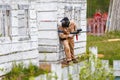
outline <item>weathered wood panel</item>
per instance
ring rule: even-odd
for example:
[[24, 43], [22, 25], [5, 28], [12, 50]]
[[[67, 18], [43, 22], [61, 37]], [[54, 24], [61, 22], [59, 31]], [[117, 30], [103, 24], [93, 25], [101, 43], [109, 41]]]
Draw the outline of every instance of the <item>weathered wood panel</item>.
[[11, 18], [11, 23], [12, 21], [11, 25], [13, 26], [16, 26], [17, 28], [18, 24], [18, 11], [16, 10], [12, 10], [11, 13], [12, 17]]
[[83, 42], [75, 42], [75, 47], [73, 48], [77, 48], [81, 47], [86, 46], [86, 42], [85, 41]]
[[31, 41], [33, 41], [37, 43], [38, 45], [38, 36], [36, 34], [35, 36], [31, 36]]
[[38, 22], [38, 30], [57, 30], [57, 22]]
[[46, 0], [48, 1], [42, 0], [38, 0], [36, 1], [40, 3], [43, 2], [48, 2], [46, 3], [51, 2], [57, 2], [59, 0]]
[[0, 45], [6, 43], [10, 43], [11, 41], [9, 37], [0, 37]]
[[40, 3], [40, 4], [36, 6], [36, 8], [38, 12], [45, 11], [50, 11], [57, 10], [57, 3]]
[[76, 56], [81, 55], [79, 54], [84, 54], [86, 51], [86, 46], [85, 46], [78, 48], [74, 49], [74, 52]]
[[10, 44], [4, 44], [0, 45], [0, 54], [3, 55], [7, 54], [11, 52], [12, 45]]
[[39, 53], [39, 60], [41, 61], [45, 61], [43, 62], [48, 61], [58, 61], [59, 59], [59, 53]]
[[30, 10], [29, 13], [30, 17], [28, 18], [32, 19], [36, 19], [37, 15], [36, 17], [36, 11], [34, 10]]
[[33, 28], [31, 27], [37, 28], [37, 23], [36, 25], [37, 21], [33, 19], [30, 19], [29, 22], [29, 28]]
[[115, 60], [114, 59], [113, 64], [114, 76], [120, 76], [120, 60]]
[[38, 36], [40, 38], [53, 39], [57, 39], [58, 37], [58, 32], [56, 31], [39, 31]]
[[59, 41], [56, 39], [39, 39], [38, 42], [39, 45], [52, 45], [50, 46], [55, 45], [57, 45], [55, 46], [59, 45]]
[[40, 53], [41, 51], [41, 53], [44, 52], [42, 53], [46, 52], [51, 53], [56, 52], [60, 49], [58, 47], [53, 45], [54, 46], [44, 45], [39, 45], [38, 49]]
[[37, 21], [44, 22], [48, 21], [52, 22], [57, 21], [57, 12], [53, 12], [55, 11], [51, 12], [39, 12], [36, 14], [40, 16], [37, 16]]
[[4, 44], [0, 45], [0, 53], [5, 55], [5, 54], [17, 52], [24, 51], [28, 51], [33, 49], [37, 49], [38, 47], [38, 46], [37, 42], [27, 42], [23, 43], [16, 43], [10, 44], [12, 43], [6, 44]]
[[[10, 6], [11, 6], [10, 11], [11, 15], [10, 17], [11, 21], [10, 25], [11, 23], [11, 32], [10, 36], [12, 37], [0, 37], [0, 61], [1, 59], [0, 64], [0, 68], [4, 68], [8, 70], [10, 70], [12, 66], [12, 64], [15, 60], [17, 63], [22, 62], [26, 64], [26, 65], [30, 63], [31, 62], [35, 64], [36, 65], [37, 65], [39, 60], [38, 59], [38, 38], [37, 33], [35, 35], [35, 32], [39, 31], [37, 30], [36, 21], [37, 23], [36, 18], [36, 11], [32, 6], [32, 11], [31, 9], [29, 9], [29, 13], [30, 15], [28, 16], [29, 22], [28, 21], [29, 27], [28, 25], [31, 34], [29, 36], [27, 35], [20, 35], [23, 34], [27, 34], [24, 32], [27, 32], [25, 28], [22, 27], [26, 24], [27, 24], [23, 19], [25, 15], [23, 14], [24, 12], [24, 10], [18, 10], [23, 8], [21, 7], [24, 7], [24, 5], [28, 3], [28, 0], [26, 1], [22, 0], [20, 1], [12, 0], [12, 2], [11, 0], [7, 0], [6, 2], [5, 0], [5, 5], [7, 1], [8, 2], [9, 2]], [[0, 75], [2, 75], [6, 73], [7, 72], [9, 71], [1, 72], [0, 70]], [[20, 17], [18, 17], [18, 14], [22, 16]], [[17, 21], [20, 19], [21, 19], [21, 22]], [[19, 7], [18, 9], [18, 4], [16, 3], [19, 3]], [[30, 4], [32, 5], [32, 3]], [[21, 4], [22, 6], [20, 6]], [[9, 1], [11, 1], [11, 2], [10, 2]], [[4, 6], [4, 3], [3, 4]], [[25, 4], [22, 4], [23, 3]], [[19, 33], [21, 34], [18, 34]]]

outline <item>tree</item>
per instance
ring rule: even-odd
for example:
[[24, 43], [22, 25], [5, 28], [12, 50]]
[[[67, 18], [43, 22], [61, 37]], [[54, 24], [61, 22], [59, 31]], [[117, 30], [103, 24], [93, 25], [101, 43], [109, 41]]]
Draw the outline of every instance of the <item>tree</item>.
[[108, 20], [107, 27], [107, 31], [120, 31], [120, 0], [111, 0], [110, 3], [109, 12], [109, 14], [108, 17], [109, 15]]

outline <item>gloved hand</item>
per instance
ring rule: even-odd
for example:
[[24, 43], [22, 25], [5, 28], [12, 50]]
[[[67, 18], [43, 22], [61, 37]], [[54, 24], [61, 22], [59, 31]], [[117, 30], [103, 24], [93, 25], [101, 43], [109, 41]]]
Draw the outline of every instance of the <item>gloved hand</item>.
[[69, 34], [68, 37], [71, 38], [75, 35], [72, 34]]

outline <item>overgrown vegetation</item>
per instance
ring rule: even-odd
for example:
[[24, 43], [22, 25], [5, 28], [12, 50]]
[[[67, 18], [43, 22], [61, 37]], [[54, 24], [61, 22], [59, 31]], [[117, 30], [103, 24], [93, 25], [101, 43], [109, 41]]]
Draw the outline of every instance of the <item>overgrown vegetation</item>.
[[88, 17], [93, 17], [93, 15], [96, 11], [97, 10], [99, 9], [103, 12], [108, 12], [109, 4], [110, 0], [87, 0], [87, 17], [90, 18]]
[[120, 60], [120, 41], [111, 41], [111, 42], [107, 40], [112, 39], [120, 39], [120, 31], [116, 31], [107, 33], [103, 36], [96, 36], [88, 35], [87, 40], [87, 51], [89, 47], [93, 46], [97, 46], [98, 48], [98, 54], [102, 54], [105, 56], [101, 59], [107, 59], [108, 61], [109, 59], [111, 66], [113, 62], [111, 61], [116, 60]]
[[28, 67], [25, 67], [23, 64], [23, 63], [18, 64], [14, 63], [12, 68], [10, 72], [6, 74], [4, 78], [1, 80], [30, 80], [30, 78], [33, 80], [35, 79], [32, 79], [36, 76], [39, 76], [37, 75], [48, 73], [48, 72], [43, 70], [36, 66], [31, 63], [30, 63]]
[[113, 71], [111, 68], [106, 68], [105, 65], [107, 64], [103, 64], [101, 60], [100, 59], [96, 59], [94, 55], [91, 55], [89, 61], [88, 60], [82, 68], [81, 68], [79, 76], [80, 78], [80, 80], [114, 80]]
[[[97, 59], [96, 61], [95, 57], [94, 57], [89, 54], [86, 54], [79, 57], [80, 58], [79, 61], [84, 61], [86, 62], [84, 66], [82, 67], [81, 68], [79, 73], [80, 73], [78, 77], [81, 79], [79, 80], [104, 80], [108, 79], [110, 80], [114, 80], [113, 73], [111, 69], [109, 70], [104, 67], [106, 65], [102, 64], [101, 60]], [[23, 64], [23, 63], [18, 64], [14, 63], [13, 66], [12, 70], [8, 73], [6, 75], [2, 80], [35, 80], [35, 77], [41, 75], [41, 74], [45, 74], [46, 75], [45, 78], [41, 77], [41, 79], [39, 80], [45, 80], [43, 79], [50, 80], [54, 79], [57, 80], [59, 75], [58, 75], [54, 73], [54, 75], [51, 71], [51, 74], [48, 74], [48, 72], [41, 69], [31, 63], [30, 63], [28, 67], [25, 67]], [[69, 77], [68, 75], [69, 80], [74, 80], [74, 79], [70, 73], [68, 73]], [[96, 71], [92, 71], [93, 65], [91, 68], [92, 63], [90, 62], [94, 62], [95, 70]], [[87, 60], [87, 61], [84, 60], [88, 59]]]

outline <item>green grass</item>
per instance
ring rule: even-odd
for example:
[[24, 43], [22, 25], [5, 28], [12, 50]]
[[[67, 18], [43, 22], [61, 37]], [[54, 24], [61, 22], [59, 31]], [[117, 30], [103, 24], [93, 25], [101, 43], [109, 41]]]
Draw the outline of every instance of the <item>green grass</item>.
[[49, 73], [46, 71], [41, 69], [37, 66], [36, 66], [31, 63], [30, 63], [28, 67], [25, 67], [23, 64], [23, 63], [18, 64], [14, 63], [13, 62], [13, 66], [11, 71], [7, 73], [3, 79], [1, 80], [29, 80], [30, 77], [34, 77], [33, 78], [39, 75]]
[[111, 65], [112, 65], [113, 62], [111, 61], [116, 60], [120, 60], [120, 41], [110, 42], [106, 41], [109, 39], [117, 39], [115, 38], [119, 39], [118, 38], [120, 39], [120, 32], [115, 32], [117, 31], [113, 32], [107, 33], [103, 36], [94, 36], [88, 35], [87, 38], [87, 51], [89, 47], [93, 46], [97, 46], [98, 48], [98, 54], [103, 54], [104, 56], [103, 60], [104, 59], [105, 59], [109, 60]]

